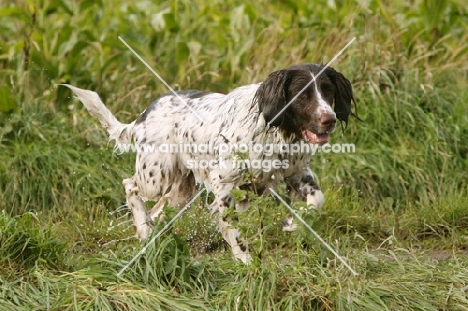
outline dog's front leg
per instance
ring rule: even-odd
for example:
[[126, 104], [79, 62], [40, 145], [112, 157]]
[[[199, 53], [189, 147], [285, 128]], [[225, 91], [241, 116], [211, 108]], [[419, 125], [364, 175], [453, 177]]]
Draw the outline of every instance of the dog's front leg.
[[[293, 191], [289, 193], [302, 200], [306, 201], [308, 207], [320, 211], [325, 202], [325, 199], [323, 194], [315, 180], [312, 171], [308, 167], [303, 169], [300, 173], [286, 178], [286, 181], [288, 185], [288, 189]], [[293, 217], [290, 215], [284, 219], [282, 223], [283, 227], [283, 231], [294, 231], [298, 228], [293, 222]]]
[[235, 204], [231, 192], [233, 186], [233, 182], [223, 182], [222, 175], [220, 175], [218, 171], [211, 171], [210, 174], [211, 189], [215, 197], [213, 202], [209, 207], [210, 211], [217, 217], [217, 223], [218, 229], [224, 238], [230, 245], [234, 255], [238, 259], [239, 259], [246, 264], [251, 261], [251, 257], [248, 251], [247, 241], [239, 237], [239, 232], [237, 228], [233, 227], [229, 221], [230, 219], [229, 212], [235, 210]]

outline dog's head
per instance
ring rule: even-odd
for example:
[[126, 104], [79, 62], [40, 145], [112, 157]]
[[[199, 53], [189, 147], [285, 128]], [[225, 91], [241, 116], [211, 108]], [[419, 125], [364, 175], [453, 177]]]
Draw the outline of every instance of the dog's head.
[[336, 129], [336, 118], [346, 125], [350, 114], [355, 116], [351, 109], [354, 101], [351, 84], [343, 75], [332, 68], [314, 64], [302, 64], [293, 66], [272, 73], [260, 86], [255, 95], [255, 100], [266, 121], [271, 126], [277, 126], [289, 133], [293, 133], [310, 143], [323, 144], [327, 143], [329, 134]]

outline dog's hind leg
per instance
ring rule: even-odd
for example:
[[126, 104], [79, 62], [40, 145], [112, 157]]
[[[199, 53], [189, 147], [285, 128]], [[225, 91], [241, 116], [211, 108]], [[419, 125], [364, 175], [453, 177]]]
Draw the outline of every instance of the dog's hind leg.
[[149, 210], [148, 216], [151, 221], [155, 220], [162, 212], [165, 205], [167, 204], [170, 206], [182, 207], [188, 202], [190, 198], [193, 194], [195, 187], [195, 181], [193, 173], [190, 172], [188, 175], [182, 177], [177, 181], [172, 183], [169, 190], [166, 194], [161, 197], [150, 211]]
[[123, 181], [123, 185], [125, 189], [127, 203], [130, 208], [133, 215], [134, 225], [136, 229], [136, 237], [140, 239], [146, 239], [148, 236], [148, 230], [146, 209], [145, 202], [140, 198], [139, 194], [139, 190], [135, 182], [133, 176], [132, 178], [124, 179]]

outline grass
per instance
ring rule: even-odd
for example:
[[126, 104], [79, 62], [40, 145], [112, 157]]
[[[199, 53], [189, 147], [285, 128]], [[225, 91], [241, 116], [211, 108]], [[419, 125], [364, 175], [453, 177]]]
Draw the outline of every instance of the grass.
[[[467, 39], [468, 13], [461, 0], [393, 2], [391, 6], [383, 1], [288, 1], [247, 3], [237, 0], [222, 1], [120, 2], [49, 0], [35, 2], [27, 0], [1, 7], [0, 44], [0, 193], [0, 310], [396, 310], [467, 310], [468, 255], [467, 251], [468, 203], [468, 117], [466, 113], [468, 48]], [[251, 196], [252, 208], [239, 216], [239, 225], [247, 238], [254, 260], [248, 267], [234, 261], [206, 208], [206, 197], [199, 198], [185, 214], [121, 275], [117, 274], [141, 249], [143, 244], [131, 238], [133, 231], [127, 209], [116, 211], [125, 201], [121, 180], [132, 174], [134, 154], [114, 155], [103, 130], [66, 88], [54, 87], [62, 82], [97, 91], [120, 121], [130, 122], [156, 97], [168, 91], [118, 39], [120, 35], [175, 89], [196, 89], [226, 92], [238, 86], [263, 80], [270, 72], [300, 62], [327, 63], [354, 35], [358, 39], [332, 65], [352, 81], [362, 122], [352, 118], [345, 132], [332, 134], [332, 142], [356, 144], [356, 154], [317, 154], [311, 158], [311, 166], [321, 181], [327, 201], [323, 212], [302, 216], [359, 274], [356, 278], [304, 228], [288, 235], [281, 232], [279, 222], [289, 211], [272, 197]], [[172, 218], [178, 211], [168, 207], [167, 215]]]

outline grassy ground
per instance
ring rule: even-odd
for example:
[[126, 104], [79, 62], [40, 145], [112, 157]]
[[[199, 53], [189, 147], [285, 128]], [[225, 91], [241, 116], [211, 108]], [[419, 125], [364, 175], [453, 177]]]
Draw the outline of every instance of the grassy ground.
[[[242, 2], [237, 0], [219, 1], [176, 1], [160, 4], [144, 1], [21, 1], [0, 7], [0, 148], [0, 310], [443, 310], [468, 310], [468, 197], [467, 182], [468, 160], [467, 69], [468, 59], [468, 11], [461, 0], [392, 1], [316, 1]], [[345, 132], [332, 134], [332, 142], [356, 144], [355, 154], [319, 154], [311, 158], [311, 166], [318, 175], [327, 200], [323, 213], [304, 215], [310, 224], [360, 274], [355, 277], [303, 228], [292, 234], [281, 233], [278, 223], [289, 211], [273, 198], [252, 198], [253, 208], [240, 216], [241, 228], [246, 235], [255, 261], [249, 267], [235, 262], [204, 207], [206, 197], [201, 198], [131, 266], [118, 276], [119, 272], [144, 246], [134, 239], [128, 210], [115, 211], [125, 202], [121, 181], [132, 174], [134, 154], [114, 155], [103, 130], [66, 88], [55, 88], [56, 83], [67, 83], [97, 91], [121, 122], [131, 122], [152, 99], [168, 91], [118, 39], [121, 35], [173, 88], [226, 92], [240, 85], [262, 81], [271, 71], [302, 62], [326, 63], [353, 37], [358, 38], [332, 65], [352, 81], [362, 123], [353, 118]], [[178, 210], [167, 210], [172, 217]]]

